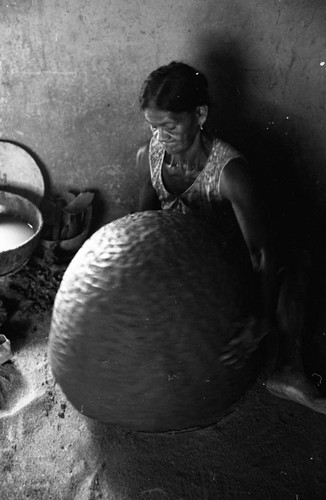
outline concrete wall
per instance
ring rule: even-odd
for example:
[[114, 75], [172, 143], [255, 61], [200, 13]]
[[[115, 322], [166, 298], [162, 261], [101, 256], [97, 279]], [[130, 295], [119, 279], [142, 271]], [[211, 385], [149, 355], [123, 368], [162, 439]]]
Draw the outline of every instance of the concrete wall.
[[277, 137], [292, 152], [297, 173], [321, 210], [325, 201], [326, 179], [326, 142], [323, 136], [326, 126], [325, 104], [326, 86], [326, 47], [325, 42], [326, 6], [323, 0], [18, 0], [0, 0], [0, 139], [18, 142], [32, 151], [43, 165], [49, 192], [64, 189], [97, 189], [105, 220], [110, 220], [135, 208], [136, 193], [135, 152], [148, 135], [137, 101], [140, 84], [151, 70], [174, 59], [185, 61], [206, 72], [209, 78], [213, 97], [214, 127], [225, 138], [239, 142], [249, 130]]

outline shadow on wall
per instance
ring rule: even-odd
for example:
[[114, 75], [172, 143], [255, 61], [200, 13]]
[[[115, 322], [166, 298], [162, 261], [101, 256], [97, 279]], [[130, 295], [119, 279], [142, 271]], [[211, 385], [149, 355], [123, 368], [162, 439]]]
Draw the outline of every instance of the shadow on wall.
[[[319, 233], [318, 228], [312, 214], [313, 193], [307, 193], [299, 171], [300, 159], [294, 153], [297, 149], [295, 143], [292, 147], [291, 141], [296, 140], [301, 143], [296, 129], [296, 138], [284, 137], [284, 131], [280, 129], [266, 130], [266, 125], [273, 113], [277, 115], [277, 109], [271, 110], [268, 103], [257, 102], [257, 121], [252, 121], [252, 112], [249, 119], [246, 112], [252, 104], [249, 98], [249, 84], [246, 80], [246, 60], [235, 42], [228, 46], [228, 53], [216, 51], [206, 52], [200, 59], [202, 67], [210, 83], [211, 109], [208, 126], [217, 136], [235, 146], [245, 157], [249, 164], [253, 169], [260, 184], [262, 197], [266, 202], [273, 229], [279, 238], [291, 237], [311, 247], [314, 239], [314, 233]], [[307, 171], [307, 167], [303, 166], [300, 171]]]
[[232, 44], [228, 53], [215, 51], [205, 54], [201, 60], [206, 75], [209, 81], [210, 87], [211, 108], [208, 120], [208, 126], [220, 138], [226, 140], [232, 144], [236, 137], [237, 133], [244, 129], [244, 125], [242, 122], [242, 105], [246, 97], [243, 93], [244, 86], [243, 75], [240, 69], [241, 64], [239, 55], [236, 54], [236, 50]]
[[249, 84], [246, 80], [246, 63], [240, 49], [237, 50], [236, 44], [232, 44], [229, 54], [221, 53], [217, 50], [206, 53], [200, 58], [200, 66], [206, 74], [210, 83], [210, 93], [212, 97], [210, 118], [208, 126], [217, 136], [235, 146], [245, 157], [255, 174], [260, 190], [273, 236], [281, 252], [289, 246], [307, 249], [312, 259], [311, 282], [308, 309], [309, 333], [318, 341], [318, 324], [326, 318], [320, 299], [326, 291], [326, 264], [325, 260], [326, 240], [326, 233], [323, 229], [323, 214], [316, 213], [314, 193], [308, 193], [302, 175], [309, 176], [309, 165], [302, 165], [300, 154], [300, 139], [297, 127], [292, 137], [285, 137], [284, 130], [274, 128], [266, 131], [266, 124], [278, 110], [271, 110], [269, 103], [257, 103], [257, 120], [252, 120], [253, 112], [248, 119], [245, 112], [252, 103], [249, 98]]

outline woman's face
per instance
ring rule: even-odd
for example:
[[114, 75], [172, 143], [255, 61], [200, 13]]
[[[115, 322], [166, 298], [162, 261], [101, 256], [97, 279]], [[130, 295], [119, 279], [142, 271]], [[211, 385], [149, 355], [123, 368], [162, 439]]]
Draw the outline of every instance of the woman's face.
[[146, 109], [144, 113], [145, 119], [149, 124], [154, 137], [163, 144], [167, 153], [174, 155], [185, 152], [193, 143], [196, 136], [199, 131], [198, 115], [197, 111], [176, 113], [165, 111], [150, 107]]

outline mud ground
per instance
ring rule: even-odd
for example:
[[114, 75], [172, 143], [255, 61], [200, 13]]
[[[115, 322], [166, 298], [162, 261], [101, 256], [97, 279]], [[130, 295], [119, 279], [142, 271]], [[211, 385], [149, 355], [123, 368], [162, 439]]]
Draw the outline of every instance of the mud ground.
[[[1, 279], [0, 287], [3, 307], [7, 315], [0, 330], [11, 340], [14, 358], [0, 367], [0, 470], [1, 500], [45, 499], [50, 500], [167, 500], [239, 500], [243, 499], [268, 500], [322, 500], [326, 498], [326, 417], [290, 402], [278, 399], [268, 393], [261, 379], [257, 381], [229, 415], [210, 427], [196, 431], [177, 433], [151, 434], [137, 433], [91, 421], [74, 410], [52, 378], [47, 361], [47, 342], [53, 301], [63, 270], [33, 264], [14, 276]], [[315, 333], [306, 349], [306, 370], [324, 394], [326, 327], [321, 317], [315, 324]], [[324, 301], [317, 305], [322, 310]]]

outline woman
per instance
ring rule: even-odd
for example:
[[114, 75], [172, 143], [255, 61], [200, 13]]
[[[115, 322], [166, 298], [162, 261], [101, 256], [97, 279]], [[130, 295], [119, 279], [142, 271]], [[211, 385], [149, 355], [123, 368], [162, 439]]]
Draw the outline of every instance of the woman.
[[263, 300], [261, 336], [255, 339], [246, 332], [228, 344], [221, 359], [224, 363], [235, 366], [244, 361], [265, 335], [273, 330], [279, 338], [281, 366], [268, 379], [266, 385], [269, 390], [280, 397], [293, 400], [326, 415], [326, 403], [312, 383], [308, 382], [303, 372], [298, 339], [303, 326], [302, 305], [296, 298], [302, 290], [302, 280], [297, 280], [294, 273], [289, 273], [275, 241], [271, 241], [271, 233], [266, 230], [268, 225], [263, 204], [260, 198], [253, 173], [242, 155], [231, 146], [209, 134], [204, 127], [208, 116], [209, 101], [207, 80], [203, 74], [185, 63], [174, 62], [154, 70], [144, 82], [140, 97], [140, 104], [152, 132], [152, 139], [137, 152], [137, 166], [143, 182], [139, 200], [139, 210], [165, 209], [200, 214], [221, 221], [227, 211], [232, 211], [248, 248], [253, 268], [259, 277]]

